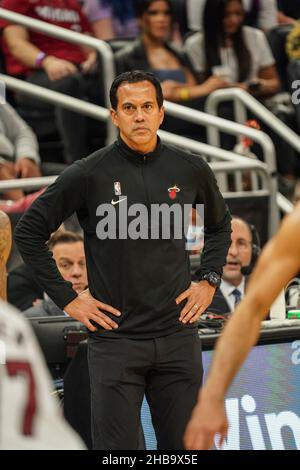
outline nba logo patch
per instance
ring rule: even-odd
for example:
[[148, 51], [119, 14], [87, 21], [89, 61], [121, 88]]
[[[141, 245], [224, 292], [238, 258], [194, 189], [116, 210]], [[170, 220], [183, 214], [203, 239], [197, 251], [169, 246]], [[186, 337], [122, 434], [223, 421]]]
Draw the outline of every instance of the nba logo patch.
[[116, 196], [121, 196], [121, 183], [119, 182], [114, 182], [114, 192]]

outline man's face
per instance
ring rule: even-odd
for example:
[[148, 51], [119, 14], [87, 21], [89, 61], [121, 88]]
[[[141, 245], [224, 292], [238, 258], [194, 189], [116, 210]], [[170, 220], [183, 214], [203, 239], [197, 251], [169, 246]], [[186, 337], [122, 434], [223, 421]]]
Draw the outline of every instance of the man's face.
[[241, 267], [249, 265], [251, 260], [252, 252], [252, 236], [249, 228], [246, 223], [238, 219], [232, 219], [232, 231], [231, 238], [232, 242], [228, 252], [227, 259], [227, 263], [223, 269], [223, 279], [228, 282], [234, 285], [239, 285], [242, 279]]
[[129, 147], [141, 153], [146, 153], [154, 150], [157, 140], [157, 132], [164, 118], [164, 112], [163, 107], [159, 109], [156, 97], [156, 91], [154, 86], [151, 82], [145, 81], [135, 83], [124, 83], [118, 88], [117, 95], [118, 101], [117, 110], [110, 109], [113, 122], [120, 130], [120, 136]]
[[86, 262], [85, 257], [83, 242], [79, 241], [74, 243], [59, 243], [52, 248], [53, 257], [62, 276], [66, 281], [70, 281], [74, 290], [79, 294], [81, 292], [86, 288], [88, 283], [87, 278]]

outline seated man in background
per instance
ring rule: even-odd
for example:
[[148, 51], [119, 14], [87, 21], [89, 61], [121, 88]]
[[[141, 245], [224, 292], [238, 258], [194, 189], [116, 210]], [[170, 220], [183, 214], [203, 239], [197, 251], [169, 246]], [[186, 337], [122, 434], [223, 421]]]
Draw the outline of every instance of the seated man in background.
[[[57, 231], [50, 239], [48, 245], [49, 250], [52, 251], [55, 262], [60, 273], [65, 280], [71, 282], [73, 288], [78, 294], [87, 288], [88, 283], [83, 238], [81, 234], [68, 231]], [[65, 315], [63, 311], [44, 293], [44, 299], [32, 308], [25, 310], [24, 314], [28, 317], [55, 316]]]
[[247, 281], [247, 277], [244, 273], [250, 274], [256, 260], [260, 247], [256, 244], [258, 240], [253, 240], [253, 236], [252, 231], [249, 225], [244, 219], [234, 216], [233, 215], [231, 224], [232, 228], [231, 238], [232, 242], [227, 254], [227, 264], [224, 266], [221, 284], [217, 290], [209, 307], [207, 313], [212, 313], [222, 315], [232, 312], [244, 296]]
[[[3, 31], [5, 60], [8, 74], [24, 79], [33, 84], [42, 86], [84, 100], [88, 99], [97, 104], [103, 103], [102, 92], [100, 82], [100, 74], [95, 72], [97, 57], [96, 51], [83, 49], [78, 45], [63, 41], [28, 29], [23, 26], [1, 20], [0, 25]], [[39, 0], [32, 2], [28, 0], [3, 0], [1, 4], [2, 8], [73, 31], [86, 34], [90, 34], [90, 25], [81, 10], [80, 3], [76, 0]], [[57, 126], [63, 141], [65, 153], [65, 162], [69, 163], [86, 155], [89, 151], [87, 135], [87, 121], [86, 117], [63, 108], [57, 107], [55, 111]], [[39, 104], [35, 100], [21, 96], [18, 100], [22, 106], [31, 106], [36, 108]]]
[[[34, 134], [30, 128], [26, 123], [8, 103], [0, 105], [0, 180], [5, 180], [19, 178], [28, 178], [41, 176], [40, 165], [40, 160], [37, 140]], [[24, 195], [23, 191], [18, 189], [12, 189], [4, 192], [2, 197], [15, 201], [20, 200]]]

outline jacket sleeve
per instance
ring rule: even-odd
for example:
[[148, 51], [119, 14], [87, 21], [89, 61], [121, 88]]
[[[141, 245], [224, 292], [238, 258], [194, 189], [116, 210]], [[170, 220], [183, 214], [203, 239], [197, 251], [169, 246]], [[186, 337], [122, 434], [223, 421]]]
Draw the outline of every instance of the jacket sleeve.
[[15, 240], [26, 265], [27, 264], [34, 274], [38, 283], [54, 302], [63, 310], [66, 305], [78, 296], [72, 287], [72, 283], [68, 282], [63, 279], [49, 250], [46, 244], [52, 233], [56, 231], [64, 220], [84, 206], [86, 185], [84, 171], [84, 164], [81, 160], [72, 165], [60, 175], [54, 183], [35, 201], [27, 212], [23, 216], [17, 225], [15, 232]]
[[203, 204], [204, 208], [204, 247], [201, 258], [201, 263], [200, 267], [196, 272], [196, 278], [200, 279], [201, 276], [209, 272], [216, 272], [221, 276], [223, 267], [226, 263], [226, 258], [231, 242], [231, 216], [228, 208], [223, 198], [219, 189], [214, 175], [208, 164], [203, 159], [201, 162], [201, 174], [199, 174], [198, 195], [197, 204]]
[[15, 111], [9, 104], [1, 105], [1, 109], [0, 113], [7, 136], [14, 146], [14, 150], [16, 161], [26, 157], [32, 159], [38, 166], [40, 163], [40, 159], [38, 151], [38, 145], [37, 140], [32, 130], [27, 124]]

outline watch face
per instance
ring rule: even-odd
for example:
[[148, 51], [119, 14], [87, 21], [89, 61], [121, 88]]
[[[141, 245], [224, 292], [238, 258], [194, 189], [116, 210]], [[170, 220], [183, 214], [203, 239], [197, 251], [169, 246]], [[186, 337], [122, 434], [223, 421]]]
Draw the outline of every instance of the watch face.
[[221, 280], [219, 276], [215, 273], [209, 273], [205, 275], [204, 274], [203, 279], [208, 281], [211, 285], [215, 286], [219, 286], [221, 282]]

